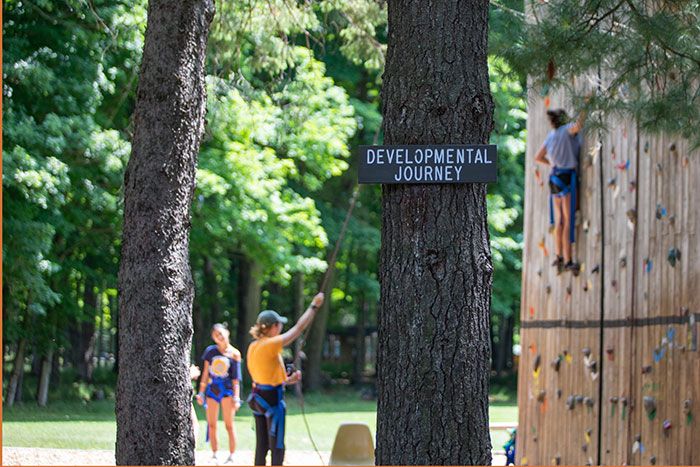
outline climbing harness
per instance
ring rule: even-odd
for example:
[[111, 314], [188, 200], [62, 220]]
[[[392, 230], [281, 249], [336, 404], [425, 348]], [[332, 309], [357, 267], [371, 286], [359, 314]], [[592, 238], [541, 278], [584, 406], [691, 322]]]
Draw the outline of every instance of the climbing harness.
[[[569, 237], [571, 243], [575, 243], [575, 216], [576, 204], [577, 182], [577, 173], [576, 169], [561, 169], [553, 166], [552, 172], [549, 177], [549, 181], [559, 188], [561, 191], [555, 194], [551, 192], [549, 202], [550, 226], [555, 224], [553, 203], [554, 197], [561, 198], [565, 197], [567, 194], [571, 193], [570, 202], [570, 216]], [[570, 182], [568, 185], [559, 177], [563, 175], [570, 175]]]
[[225, 397], [229, 397], [234, 395], [233, 388], [226, 388], [225, 381], [226, 383], [226, 378], [222, 377], [212, 377], [212, 381], [207, 385], [205, 393], [205, 397], [214, 399], [219, 404]]
[[[247, 400], [248, 403], [255, 401], [264, 412], [257, 411], [253, 409], [254, 414], [260, 416], [264, 416], [271, 419], [270, 430], [270, 435], [276, 438], [276, 447], [279, 449], [284, 449], [284, 430], [286, 410], [286, 404], [284, 400], [284, 383], [276, 386], [268, 385], [255, 384], [252, 391]], [[275, 391], [278, 403], [274, 405], [270, 405], [257, 391]]]

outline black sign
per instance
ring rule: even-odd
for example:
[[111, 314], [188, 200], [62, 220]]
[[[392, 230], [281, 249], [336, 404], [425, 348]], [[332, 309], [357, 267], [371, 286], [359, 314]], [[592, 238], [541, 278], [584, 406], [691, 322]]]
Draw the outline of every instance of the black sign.
[[388, 184], [403, 183], [411, 184], [446, 183], [495, 182], [497, 178], [497, 145], [392, 145], [390, 146], [360, 146], [359, 183], [384, 183]]

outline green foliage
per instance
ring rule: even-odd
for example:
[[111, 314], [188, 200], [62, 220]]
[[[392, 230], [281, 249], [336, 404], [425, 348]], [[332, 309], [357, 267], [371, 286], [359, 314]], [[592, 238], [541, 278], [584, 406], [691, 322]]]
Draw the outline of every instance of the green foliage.
[[328, 178], [339, 175], [348, 166], [344, 159], [349, 155], [347, 140], [355, 130], [356, 123], [345, 92], [325, 76], [323, 64], [315, 60], [306, 48], [298, 47], [294, 51], [295, 64], [291, 79], [277, 84], [277, 90], [269, 94], [263, 90], [247, 89], [245, 95], [228, 80], [210, 77], [207, 138], [202, 145], [193, 213], [195, 220], [192, 233], [192, 252], [211, 255], [212, 246], [222, 252], [239, 251], [263, 264], [266, 271], [285, 283], [296, 270], [308, 273], [322, 269], [326, 263], [317, 258], [328, 242], [314, 200], [306, 194], [318, 190]]
[[582, 106], [580, 96], [592, 89], [597, 93], [587, 106], [592, 110], [599, 110], [606, 114], [618, 114], [635, 117], [644, 131], [665, 131], [682, 135], [699, 145], [700, 139], [696, 130], [700, 124], [700, 23], [700, 2], [696, 0], [649, 2], [638, 0], [602, 0], [578, 2], [556, 0], [532, 7], [532, 21], [513, 31], [512, 45], [502, 50], [518, 73], [531, 75], [535, 87], [547, 89], [563, 88], [576, 97], [575, 105]]
[[523, 198], [524, 200], [524, 165], [526, 130], [526, 94], [519, 81], [513, 78], [513, 74], [507, 63], [502, 59], [491, 57], [489, 61], [490, 84], [495, 104], [494, 121], [494, 130], [491, 136], [491, 144], [498, 144], [499, 162], [498, 183], [490, 185], [487, 197], [488, 205], [488, 213], [494, 269], [494, 281], [492, 299], [492, 309], [495, 314], [504, 316], [517, 315], [519, 310], [521, 273]]

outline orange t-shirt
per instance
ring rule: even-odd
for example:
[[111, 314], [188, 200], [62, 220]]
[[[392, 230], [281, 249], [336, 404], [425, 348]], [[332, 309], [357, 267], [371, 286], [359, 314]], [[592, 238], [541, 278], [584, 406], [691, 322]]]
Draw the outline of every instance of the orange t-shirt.
[[287, 380], [286, 371], [282, 357], [283, 341], [282, 334], [274, 337], [263, 337], [252, 342], [248, 348], [246, 361], [248, 369], [253, 380], [257, 384], [278, 386]]

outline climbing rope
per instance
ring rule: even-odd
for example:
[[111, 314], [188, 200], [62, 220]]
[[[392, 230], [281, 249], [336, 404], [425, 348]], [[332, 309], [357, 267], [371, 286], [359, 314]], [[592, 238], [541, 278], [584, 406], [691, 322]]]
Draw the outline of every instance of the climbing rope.
[[[349, 221], [359, 195], [360, 185], [356, 185], [343, 223], [340, 230], [334, 249], [328, 261], [328, 266], [324, 274], [319, 291], [323, 292], [327, 287], [334, 269], [338, 254], [349, 225]], [[312, 445], [320, 460], [322, 465], [326, 464], [314, 440], [306, 415], [304, 398], [301, 381], [295, 385], [295, 393], [299, 401], [302, 416], [306, 429], [307, 433]], [[294, 364], [297, 369], [301, 369], [301, 354], [303, 346], [305, 342], [309, 327], [302, 334], [296, 345], [294, 359]]]

